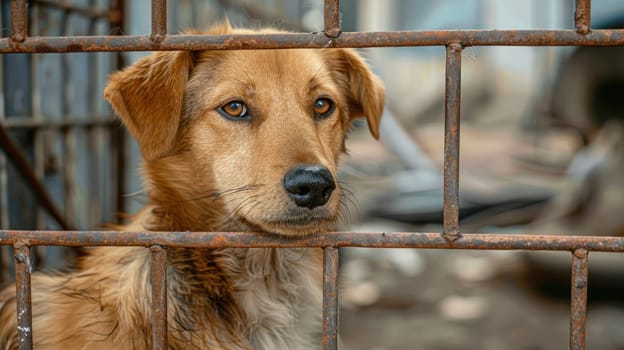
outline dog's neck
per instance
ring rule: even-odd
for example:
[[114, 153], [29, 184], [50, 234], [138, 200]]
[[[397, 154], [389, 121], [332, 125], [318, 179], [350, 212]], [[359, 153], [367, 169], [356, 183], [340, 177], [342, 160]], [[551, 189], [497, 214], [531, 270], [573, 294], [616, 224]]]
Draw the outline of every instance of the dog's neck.
[[[169, 288], [176, 288], [168, 294], [190, 298], [171, 305], [189, 305], [191, 310], [176, 310], [179, 329], [202, 328], [200, 321], [216, 316], [224, 341], [237, 343], [241, 341], [238, 337], [244, 334], [243, 342], [250, 342], [251, 348], [272, 349], [294, 349], [307, 348], [309, 329], [318, 327], [321, 294], [320, 289], [320, 264], [314, 251], [310, 249], [236, 249], [232, 248], [218, 249], [193, 249], [177, 248], [168, 250], [170, 264]], [[149, 193], [149, 204], [134, 222], [151, 231], [249, 231], [245, 224], [227, 219], [220, 210], [222, 206], [214, 196], [187, 193], [183, 190], [193, 187], [184, 185], [172, 188], [158, 184]], [[197, 314], [197, 310], [204, 310], [205, 315]]]

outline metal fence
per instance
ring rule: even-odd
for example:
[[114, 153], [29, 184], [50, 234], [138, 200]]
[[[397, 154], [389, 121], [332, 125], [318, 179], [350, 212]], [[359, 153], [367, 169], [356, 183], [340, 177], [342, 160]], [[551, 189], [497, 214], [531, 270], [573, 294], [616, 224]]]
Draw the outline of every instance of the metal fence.
[[152, 31], [150, 36], [62, 36], [31, 37], [27, 35], [27, 0], [11, 0], [11, 37], [0, 38], [0, 53], [85, 52], [158, 50], [234, 50], [257, 49], [362, 47], [419, 46], [446, 46], [444, 185], [444, 233], [346, 232], [330, 233], [294, 239], [250, 233], [184, 232], [52, 231], [0, 231], [0, 245], [12, 245], [15, 249], [19, 349], [32, 349], [30, 286], [31, 262], [30, 247], [40, 246], [142, 246], [150, 249], [152, 255], [151, 276], [153, 293], [152, 332], [154, 349], [167, 349], [166, 276], [167, 247], [200, 247], [209, 248], [232, 247], [319, 247], [324, 249], [323, 274], [323, 326], [322, 349], [337, 349], [338, 313], [338, 252], [341, 247], [370, 247], [448, 249], [527, 250], [571, 251], [570, 349], [585, 349], [585, 326], [587, 307], [588, 256], [590, 252], [624, 252], [624, 237], [475, 234], [460, 233], [458, 214], [459, 208], [459, 146], [462, 48], [470, 46], [499, 45], [532, 46], [624, 46], [624, 30], [592, 30], [590, 24], [590, 0], [576, 0], [575, 30], [474, 30], [343, 33], [341, 29], [339, 0], [324, 0], [324, 32], [305, 34], [210, 35], [168, 35], [166, 29], [166, 0], [152, 0]]

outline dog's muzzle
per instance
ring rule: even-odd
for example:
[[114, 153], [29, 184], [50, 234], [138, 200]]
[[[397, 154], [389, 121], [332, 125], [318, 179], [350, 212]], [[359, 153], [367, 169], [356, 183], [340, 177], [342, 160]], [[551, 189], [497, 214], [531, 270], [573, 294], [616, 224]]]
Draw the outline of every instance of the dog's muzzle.
[[326, 167], [318, 165], [302, 165], [292, 169], [284, 176], [283, 184], [289, 197], [294, 201], [297, 206], [311, 209], [322, 206], [328, 202], [336, 186], [334, 179], [330, 172]]

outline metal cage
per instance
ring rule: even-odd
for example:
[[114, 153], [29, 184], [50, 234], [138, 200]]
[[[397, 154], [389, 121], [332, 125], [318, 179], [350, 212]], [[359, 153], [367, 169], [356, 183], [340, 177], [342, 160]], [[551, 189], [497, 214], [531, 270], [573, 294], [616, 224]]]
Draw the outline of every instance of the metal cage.
[[152, 256], [151, 275], [153, 293], [152, 332], [154, 349], [167, 349], [166, 247], [319, 247], [324, 249], [323, 276], [323, 326], [322, 349], [337, 349], [338, 311], [338, 252], [341, 247], [360, 247], [567, 251], [571, 253], [570, 349], [585, 349], [588, 279], [588, 256], [590, 252], [624, 252], [624, 237], [475, 234], [461, 233], [459, 225], [459, 151], [462, 48], [472, 46], [499, 45], [528, 46], [624, 46], [624, 30], [592, 30], [590, 23], [591, 0], [576, 0], [575, 30], [462, 30], [383, 32], [341, 32], [339, 0], [324, 0], [324, 31], [317, 33], [234, 35], [168, 35], [166, 28], [166, 0], [152, 0], [152, 33], [146, 36], [62, 36], [31, 37], [27, 35], [27, 0], [11, 0], [11, 37], [0, 38], [0, 53], [89, 52], [161, 50], [238, 50], [261, 49], [418, 46], [446, 46], [444, 185], [444, 206], [443, 233], [376, 232], [372, 233], [339, 232], [292, 239], [251, 233], [197, 232], [45, 231], [0, 231], [0, 245], [12, 245], [15, 249], [15, 260], [18, 315], [18, 335], [20, 349], [32, 349], [32, 326], [30, 294], [31, 259], [30, 248], [36, 246], [142, 246], [150, 249]]

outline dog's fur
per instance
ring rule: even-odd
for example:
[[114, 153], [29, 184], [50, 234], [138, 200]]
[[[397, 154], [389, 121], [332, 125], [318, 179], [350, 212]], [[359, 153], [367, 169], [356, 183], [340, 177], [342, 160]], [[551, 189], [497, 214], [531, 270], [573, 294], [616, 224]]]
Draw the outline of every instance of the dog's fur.
[[[343, 49], [173, 52], [154, 53], [110, 77], [105, 96], [139, 144], [144, 158], [143, 168], [150, 202], [123, 231], [253, 231], [284, 235], [304, 235], [332, 229], [338, 217], [341, 204], [340, 188], [336, 189], [325, 205], [311, 209], [296, 206], [284, 190], [283, 178], [288, 170], [301, 164], [317, 164], [327, 167], [334, 178], [338, 160], [343, 152], [346, 132], [354, 118], [366, 116], [371, 133], [377, 138], [384, 98], [382, 84], [354, 51]], [[318, 332], [321, 310], [321, 263], [318, 249], [170, 249], [168, 253], [168, 340], [170, 349], [248, 349], [285, 350], [318, 348], [318, 340], [310, 335]], [[37, 273], [32, 276], [33, 334], [36, 349], [151, 349], [150, 302], [150, 253], [147, 248], [93, 248], [80, 260], [76, 272], [55, 276]], [[17, 349], [15, 290], [11, 285], [0, 292], [0, 349]], [[245, 101], [251, 113], [250, 121], [231, 121], [220, 115], [216, 109], [233, 100]], [[316, 99], [325, 97], [334, 100], [336, 108], [328, 118], [314, 118], [313, 107]], [[211, 34], [252, 33], [223, 24], [212, 28]]]

